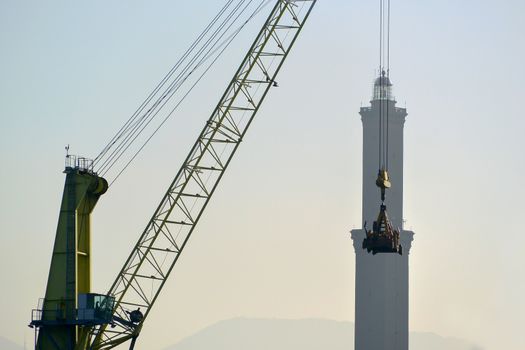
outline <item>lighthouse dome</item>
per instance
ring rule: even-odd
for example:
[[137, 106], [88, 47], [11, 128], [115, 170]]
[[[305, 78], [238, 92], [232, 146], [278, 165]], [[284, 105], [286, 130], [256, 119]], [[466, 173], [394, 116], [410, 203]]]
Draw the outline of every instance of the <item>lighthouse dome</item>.
[[373, 91], [373, 95], [372, 100], [384, 100], [395, 101], [394, 97], [392, 93], [392, 84], [389, 77], [383, 69], [381, 76], [375, 79]]

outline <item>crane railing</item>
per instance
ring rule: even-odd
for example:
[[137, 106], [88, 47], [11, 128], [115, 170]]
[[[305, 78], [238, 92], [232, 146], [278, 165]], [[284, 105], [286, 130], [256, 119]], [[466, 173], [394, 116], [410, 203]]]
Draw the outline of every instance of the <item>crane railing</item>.
[[266, 95], [271, 87], [277, 86], [276, 77], [317, 0], [278, 0], [251, 47], [173, 181], [169, 187], [108, 293], [116, 299], [112, 326], [104, 325], [95, 327], [91, 334], [91, 349], [110, 349], [130, 339], [135, 340], [142, 326], [193, 231]]

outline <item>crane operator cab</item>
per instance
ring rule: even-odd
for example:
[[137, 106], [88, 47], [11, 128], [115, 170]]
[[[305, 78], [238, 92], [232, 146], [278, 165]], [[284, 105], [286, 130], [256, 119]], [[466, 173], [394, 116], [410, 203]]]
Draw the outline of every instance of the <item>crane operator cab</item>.
[[365, 228], [366, 236], [362, 244], [362, 248], [367, 250], [368, 253], [372, 252], [374, 255], [378, 253], [397, 253], [402, 255], [402, 247], [400, 244], [400, 235], [399, 230], [394, 229], [389, 219], [384, 202], [386, 189], [390, 188], [391, 186], [390, 180], [387, 171], [383, 168], [378, 173], [378, 177], [375, 184], [381, 189], [381, 201], [382, 201], [377, 219], [373, 224], [372, 230], [367, 230], [365, 222]]

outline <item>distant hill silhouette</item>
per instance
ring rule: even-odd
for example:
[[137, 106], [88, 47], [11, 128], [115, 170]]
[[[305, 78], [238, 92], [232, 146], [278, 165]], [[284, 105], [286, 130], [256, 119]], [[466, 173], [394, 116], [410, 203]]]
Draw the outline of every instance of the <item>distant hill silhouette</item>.
[[[172, 346], [164, 350], [200, 350], [204, 349], [227, 350], [353, 350], [353, 324], [349, 322], [343, 322], [315, 319], [293, 320], [273, 319], [257, 319], [238, 318], [219, 322], [204, 329]], [[412, 332], [410, 336], [410, 350], [483, 350], [482, 348], [461, 339], [445, 338], [432, 333]], [[0, 337], [0, 350], [24, 350], [22, 346], [14, 343], [6, 338]]]
[[23, 346], [16, 344], [13, 342], [5, 338], [1, 337], [0, 338], [0, 349], [3, 350], [24, 350], [23, 347]]
[[[308, 350], [350, 350], [354, 348], [353, 337], [353, 324], [349, 322], [340, 322], [328, 320], [313, 319], [295, 320], [269, 319], [255, 319], [237, 318], [219, 322], [206, 328], [170, 347], [164, 350], [200, 350], [204, 349], [225, 350]], [[412, 332], [410, 336], [410, 350], [481, 350], [483, 349], [463, 340], [450, 338], [444, 338], [432, 333]]]

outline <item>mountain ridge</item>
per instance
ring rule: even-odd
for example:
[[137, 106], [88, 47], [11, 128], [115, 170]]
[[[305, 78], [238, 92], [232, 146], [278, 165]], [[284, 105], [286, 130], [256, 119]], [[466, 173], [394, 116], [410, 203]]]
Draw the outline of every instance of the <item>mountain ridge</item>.
[[3, 350], [24, 350], [23, 346], [20, 345], [4, 337], [0, 336], [0, 349]]
[[[183, 339], [177, 343], [167, 347], [162, 350], [200, 350], [210, 348], [217, 350], [291, 350], [295, 349], [308, 350], [328, 349], [333, 350], [346, 350], [354, 348], [354, 326], [352, 322], [312, 318], [304, 319], [284, 319], [244, 318], [234, 318], [226, 320], [219, 321]], [[475, 344], [466, 340], [450, 337], [443, 337], [431, 332], [410, 332], [410, 350], [484, 350]]]
[[[317, 350], [321, 349], [340, 350], [354, 349], [354, 326], [352, 322], [313, 318], [300, 319], [260, 318], [251, 318], [241, 317], [219, 321], [202, 329], [174, 344], [164, 348], [163, 350], [200, 350], [204, 349], [225, 350], [286, 350]], [[452, 337], [444, 337], [432, 332], [410, 332], [410, 350], [484, 350], [483, 348], [469, 341]], [[24, 347], [0, 335], [0, 350], [24, 350]]]

